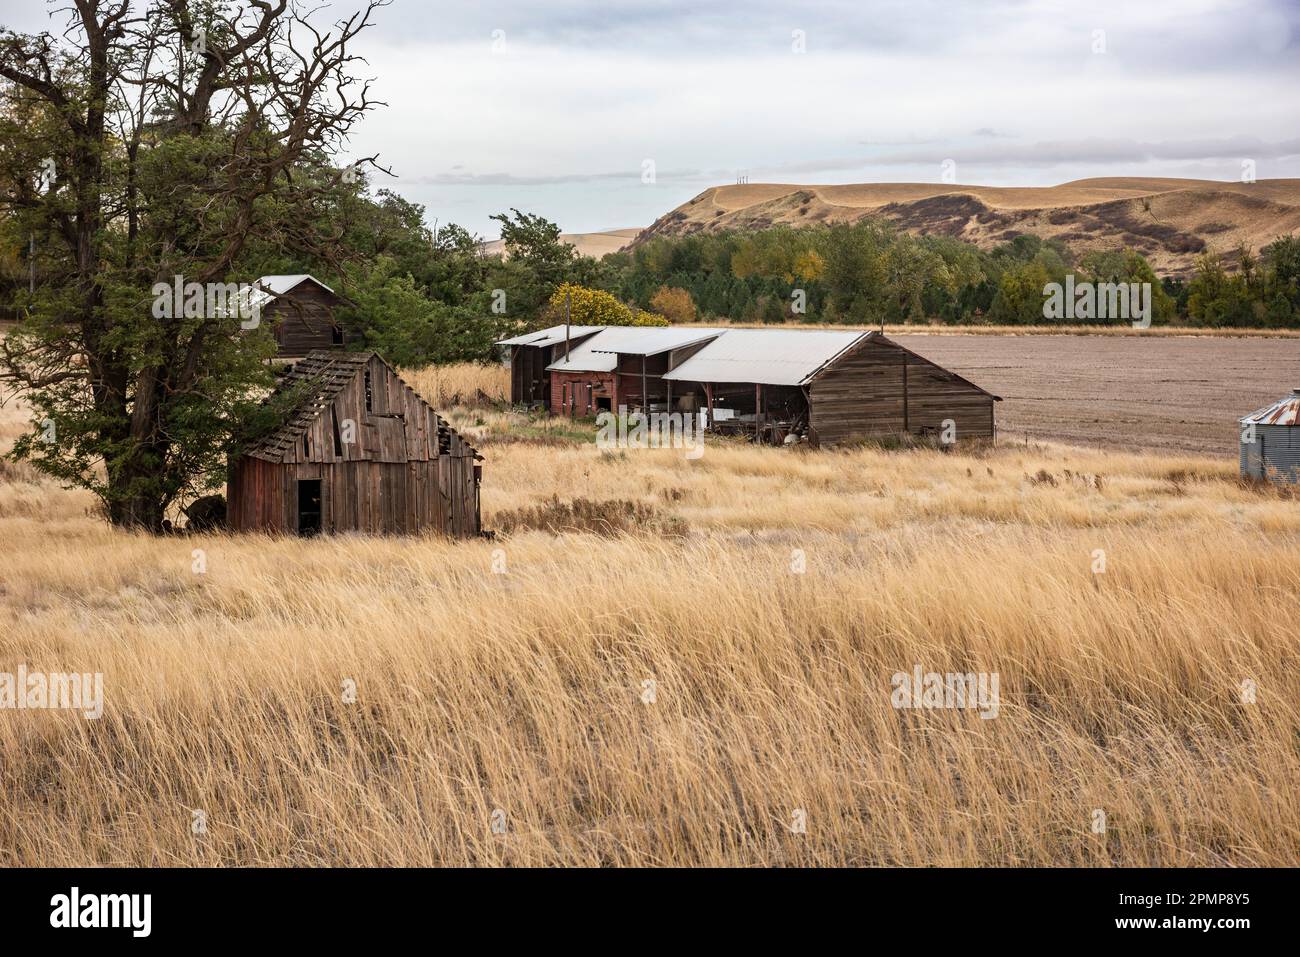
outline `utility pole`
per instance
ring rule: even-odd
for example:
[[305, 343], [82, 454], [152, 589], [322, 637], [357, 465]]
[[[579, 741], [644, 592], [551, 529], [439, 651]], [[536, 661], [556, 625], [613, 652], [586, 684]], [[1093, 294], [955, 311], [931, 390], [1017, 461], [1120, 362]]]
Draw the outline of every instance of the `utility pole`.
[[565, 313], [565, 347], [566, 345], [565, 359], [566, 365], [570, 360], [570, 325], [571, 303], [571, 289], [566, 286]]

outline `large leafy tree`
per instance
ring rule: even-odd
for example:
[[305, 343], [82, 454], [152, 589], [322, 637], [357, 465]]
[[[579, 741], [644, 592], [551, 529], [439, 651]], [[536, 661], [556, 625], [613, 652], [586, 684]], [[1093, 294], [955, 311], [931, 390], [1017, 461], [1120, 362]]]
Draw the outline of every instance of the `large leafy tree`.
[[27, 240], [31, 281], [18, 300], [25, 318], [0, 344], [0, 379], [35, 409], [33, 431], [19, 440], [13, 453], [69, 484], [94, 490], [114, 525], [158, 530], [170, 503], [220, 479], [220, 464], [253, 414], [258, 385], [265, 385], [269, 338], [226, 306], [157, 312], [154, 286], [176, 281], [209, 284], [256, 277], [248, 272], [272, 250], [290, 250], [313, 262], [331, 262], [340, 252], [339, 205], [360, 189], [354, 168], [339, 171], [330, 162], [353, 126], [375, 104], [357, 71], [352, 42], [383, 0], [325, 28], [280, 0], [154, 0], [140, 13], [126, 0], [77, 0], [61, 35], [0, 33], [0, 210], [6, 237]]
[[553, 287], [565, 279], [576, 256], [575, 248], [561, 240], [560, 226], [539, 215], [520, 212], [513, 208], [509, 214], [503, 213], [490, 217], [501, 223], [501, 237], [507, 255], [533, 270], [543, 284]]

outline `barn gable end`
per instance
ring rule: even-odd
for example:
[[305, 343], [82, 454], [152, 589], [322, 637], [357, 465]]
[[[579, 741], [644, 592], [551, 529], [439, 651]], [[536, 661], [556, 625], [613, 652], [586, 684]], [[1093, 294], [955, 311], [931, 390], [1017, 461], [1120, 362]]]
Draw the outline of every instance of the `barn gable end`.
[[231, 526], [238, 530], [405, 533], [429, 530], [458, 537], [479, 533], [479, 454], [378, 356], [372, 353], [315, 352], [292, 368], [276, 393], [296, 395], [296, 404], [280, 427], [250, 447], [230, 468], [229, 511]]
[[942, 433], [946, 421], [954, 423], [957, 439], [994, 437], [994, 404], [998, 397], [875, 332], [860, 340], [814, 375], [809, 382], [810, 424], [819, 442], [827, 444], [889, 435]]
[[335, 317], [335, 310], [351, 303], [309, 274], [277, 276], [263, 276], [255, 283], [259, 291], [255, 294], [260, 303], [260, 319], [269, 325], [277, 339], [277, 357], [303, 357], [316, 350], [345, 348], [347, 341], [346, 333]]

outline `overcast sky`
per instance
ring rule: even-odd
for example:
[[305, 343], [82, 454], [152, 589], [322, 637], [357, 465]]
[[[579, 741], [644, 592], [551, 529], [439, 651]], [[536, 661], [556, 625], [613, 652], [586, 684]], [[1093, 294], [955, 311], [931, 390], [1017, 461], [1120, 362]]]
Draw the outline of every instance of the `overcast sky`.
[[[740, 170], [754, 183], [940, 182], [946, 159], [954, 162], [958, 184], [1047, 185], [1089, 176], [1138, 175], [1239, 180], [1243, 159], [1253, 160], [1258, 178], [1300, 177], [1300, 3], [1275, 0], [1094, 0], [1088, 2], [872, 0], [777, 2], [770, 0], [506, 0], [454, 3], [394, 0], [363, 44], [384, 107], [364, 122], [354, 141], [355, 156], [378, 151], [397, 176], [385, 184], [427, 207], [429, 220], [454, 221], [491, 239], [498, 233], [488, 215], [512, 206], [546, 215], [573, 232], [642, 226], [711, 185], [734, 182]], [[29, 30], [46, 22], [36, 0], [0, 0], [0, 24]], [[654, 183], [642, 182], [652, 161]]]

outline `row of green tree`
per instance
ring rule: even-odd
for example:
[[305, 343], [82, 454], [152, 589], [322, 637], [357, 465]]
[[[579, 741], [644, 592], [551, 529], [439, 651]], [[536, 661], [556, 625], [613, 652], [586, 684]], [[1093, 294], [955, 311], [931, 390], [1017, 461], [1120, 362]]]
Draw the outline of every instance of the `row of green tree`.
[[[651, 309], [630, 307], [614, 295], [619, 273], [609, 265], [579, 254], [562, 240], [559, 226], [539, 216], [514, 210], [491, 217], [499, 223], [505, 255], [485, 255], [481, 241], [459, 225], [426, 226], [424, 208], [385, 189], [373, 197], [359, 192], [349, 197], [342, 220], [344, 266], [338, 280], [356, 306], [340, 314], [353, 342], [374, 349], [399, 366], [489, 360], [495, 356], [494, 342], [526, 327], [564, 322], [565, 309], [574, 323], [662, 325], [668, 320]], [[300, 258], [283, 269], [298, 273], [304, 266]], [[329, 277], [330, 263], [317, 264]]]
[[384, 190], [375, 198], [353, 196], [345, 239], [350, 264], [341, 280], [359, 307], [347, 316], [356, 339], [405, 364], [489, 358], [494, 340], [522, 326], [563, 321], [552, 300], [560, 288], [599, 290], [614, 298], [598, 312], [584, 294], [569, 312], [574, 321], [606, 323], [626, 304], [641, 320], [840, 323], [854, 325], [917, 323], [1040, 325], [1054, 321], [1082, 324], [1124, 323], [1136, 317], [1074, 311], [1056, 318], [1044, 314], [1050, 286], [1114, 283], [1149, 284], [1151, 323], [1217, 327], [1300, 327], [1300, 237], [1282, 236], [1256, 255], [1242, 247], [1229, 256], [1202, 254], [1190, 279], [1159, 277], [1141, 253], [1127, 249], [1088, 252], [1077, 259], [1065, 244], [1025, 234], [989, 250], [950, 237], [909, 235], [880, 220], [810, 228], [783, 227], [655, 239], [599, 260], [579, 255], [561, 240], [557, 224], [517, 210], [497, 215], [507, 256], [484, 256], [478, 241], [458, 225], [429, 229], [422, 208]]
[[[809, 228], [783, 227], [652, 239], [630, 251], [606, 257], [603, 264], [614, 276], [612, 292], [646, 307], [660, 300], [659, 310], [678, 322], [685, 316], [762, 323], [799, 321], [854, 324], [937, 322], [952, 324], [1044, 324], [1053, 320], [1043, 312], [1050, 284], [1151, 283], [1150, 318], [1154, 324], [1285, 327], [1300, 325], [1300, 238], [1283, 236], [1254, 256], [1248, 249], [1235, 250], [1235, 270], [1228, 270], [1224, 257], [1204, 253], [1190, 279], [1159, 278], [1140, 252], [1124, 249], [1088, 253], [1077, 258], [1060, 242], [1023, 234], [988, 251], [947, 236], [909, 236], [880, 221]], [[1075, 316], [1072, 310], [1067, 321], [1085, 324], [1128, 321], [1127, 317]], [[680, 291], [681, 310], [661, 307], [668, 291]]]

